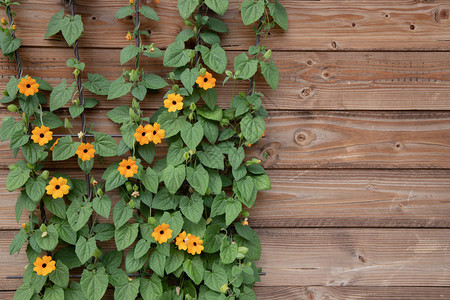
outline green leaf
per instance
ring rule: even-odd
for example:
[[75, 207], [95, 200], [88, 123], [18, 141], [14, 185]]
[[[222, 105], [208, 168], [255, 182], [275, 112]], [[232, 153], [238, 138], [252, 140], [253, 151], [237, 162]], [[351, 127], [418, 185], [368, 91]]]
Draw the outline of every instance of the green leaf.
[[80, 230], [87, 222], [92, 213], [92, 203], [85, 203], [82, 205], [80, 201], [73, 201], [70, 205], [66, 212], [68, 220], [69, 223], [73, 230], [76, 231]]
[[88, 300], [101, 300], [106, 291], [108, 284], [108, 276], [106, 273], [104, 268], [100, 268], [102, 269], [90, 271], [86, 269], [83, 270], [82, 277], [80, 281], [82, 291], [85, 296]]
[[39, 105], [39, 98], [36, 93], [35, 95], [27, 97], [20, 96], [19, 99], [19, 103], [20, 107], [24, 112], [27, 116], [32, 116], [35, 112]]
[[112, 120], [112, 121], [116, 123], [121, 124], [125, 122], [130, 121], [130, 116], [129, 112], [130, 108], [127, 106], [120, 106], [110, 110], [107, 114], [108, 118]]
[[85, 174], [89, 174], [92, 169], [94, 165], [94, 159], [89, 159], [91, 160], [82, 161], [79, 157], [77, 160], [80, 168]]
[[172, 244], [171, 246], [170, 244], [170, 254], [167, 258], [165, 266], [166, 273], [169, 274], [174, 272], [179, 268], [181, 267], [184, 261], [185, 255], [183, 251], [179, 250]]
[[25, 229], [20, 229], [20, 230], [15, 236], [9, 247], [9, 251], [10, 255], [11, 255], [17, 252], [17, 254], [28, 239], [28, 234], [23, 230]]
[[29, 135], [25, 134], [24, 134], [22, 129], [16, 131], [12, 134], [9, 147], [11, 148], [9, 149], [17, 149], [24, 145], [29, 141], [30, 137]]
[[185, 179], [186, 177], [186, 170], [185, 165], [179, 165], [175, 167], [174, 166], [169, 164], [163, 171], [162, 176], [164, 183], [168, 190], [171, 194], [175, 194], [178, 190]]
[[140, 281], [139, 279], [135, 279], [130, 281], [129, 282], [128, 280], [126, 284], [120, 285], [115, 288], [114, 295], [114, 299], [128, 300], [132, 300], [136, 299], [137, 296], [139, 291]]
[[217, 123], [213, 121], [209, 120], [206, 119], [200, 116], [199, 117], [199, 121], [202, 126], [204, 133], [205, 136], [210, 143], [213, 144], [216, 142], [219, 134], [219, 131]]
[[134, 250], [134, 258], [137, 259], [138, 259], [146, 254], [150, 248], [151, 243], [150, 242], [150, 241], [145, 239], [144, 237], [137, 242], [135, 247]]
[[13, 300], [30, 300], [34, 293], [34, 291], [30, 284], [28, 283], [21, 285], [16, 291], [14, 295]]
[[117, 11], [116, 15], [116, 19], [120, 19], [128, 16], [133, 14], [136, 11], [129, 5], [122, 7]]
[[217, 263], [215, 263], [212, 268], [212, 271], [210, 271], [206, 270], [204, 276], [204, 281], [206, 286], [212, 290], [219, 292], [221, 292], [221, 288], [222, 286], [227, 284], [228, 283], [227, 278], [227, 274], [225, 270]]
[[67, 87], [66, 79], [65, 81], [64, 79], [61, 83], [54, 88], [50, 95], [50, 110], [53, 111], [58, 109], [62, 107], [67, 104], [67, 103], [72, 97], [75, 91], [75, 87], [71, 85], [71, 86]]
[[[147, 260], [147, 253], [148, 249], [146, 249], [137, 259], [135, 256], [136, 247], [133, 247], [127, 254], [125, 262], [126, 270], [127, 273], [133, 273], [141, 269], [144, 265]], [[148, 240], [148, 244], [150, 247], [150, 243]]]
[[116, 156], [118, 151], [118, 146], [114, 139], [108, 134], [98, 132], [94, 132], [94, 141], [93, 143], [95, 151], [96, 150], [95, 154], [105, 157], [109, 157]]
[[178, 33], [178, 34], [175, 39], [175, 41], [178, 41], [185, 42], [189, 40], [194, 37], [195, 37], [195, 35], [192, 29], [193, 28], [187, 28]]
[[275, 0], [275, 3], [268, 3], [268, 7], [271, 15], [276, 23], [283, 29], [286, 31], [288, 30], [288, 18], [286, 10], [284, 6], [277, 0]]
[[[223, 113], [221, 108], [217, 106], [213, 105], [212, 108], [205, 107], [201, 107], [197, 108], [197, 110], [198, 114], [207, 119], [215, 121], [221, 121], [223, 117]], [[209, 97], [205, 97], [206, 94], [202, 95], [202, 96], [205, 101], [210, 101], [204, 98], [209, 99]], [[217, 99], [217, 95], [216, 93], [215, 99]], [[216, 90], [214, 89], [209, 89], [212, 90]]]
[[260, 139], [264, 132], [265, 128], [265, 124], [264, 119], [260, 116], [254, 117], [249, 113], [244, 116], [244, 117], [241, 121], [240, 127], [243, 134], [248, 143], [253, 144], [257, 142]]
[[235, 72], [239, 74], [236, 76], [238, 76], [243, 79], [248, 79], [250, 78], [256, 73], [258, 64], [257, 60], [251, 59], [249, 59], [247, 55], [243, 53], [238, 56], [235, 57], [234, 64]]
[[138, 126], [137, 124], [131, 121], [128, 121], [122, 125], [120, 129], [123, 139], [123, 140], [127, 146], [131, 149], [134, 147], [135, 141], [134, 133], [135, 133]]
[[203, 31], [200, 36], [202, 40], [206, 43], [211, 45], [220, 43], [220, 38], [218, 34], [211, 31]]
[[60, 198], [55, 199], [49, 198], [44, 198], [44, 201], [46, 208], [56, 216], [62, 219], [66, 219], [66, 205], [64, 201], [64, 199]]
[[84, 112], [84, 107], [80, 105], [71, 105], [73, 106], [69, 107], [69, 112], [72, 118], [75, 118], [80, 115]]
[[268, 63], [261, 61], [260, 64], [261, 68], [261, 72], [263, 75], [266, 81], [273, 90], [276, 90], [278, 86], [279, 80], [279, 72], [277, 67], [273, 61], [271, 61]]
[[96, 234], [95, 236], [96, 240], [101, 241], [107, 241], [111, 239], [114, 235], [115, 231], [115, 229], [114, 225], [107, 223], [100, 223], [96, 225], [95, 224], [94, 231]]
[[228, 157], [232, 168], [238, 168], [241, 164], [243, 160], [245, 157], [245, 155], [243, 147], [240, 147], [237, 149], [233, 147], [229, 150]]
[[221, 74], [224, 72], [227, 65], [227, 57], [225, 51], [221, 48], [219, 44], [215, 44], [209, 49], [204, 46], [200, 46], [200, 51], [202, 55], [202, 58], [206, 65], [210, 68], [215, 72], [219, 74]]
[[61, 28], [62, 33], [68, 45], [71, 46], [80, 38], [83, 31], [83, 23], [80, 15], [75, 15], [73, 18], [68, 16], [64, 17], [62, 21]]
[[[64, 123], [57, 115], [52, 112], [48, 111], [44, 111], [42, 117], [44, 125], [52, 129], [60, 127], [64, 125]], [[36, 120], [32, 123], [35, 124], [36, 126], [40, 126], [41, 125], [40, 120]]]
[[109, 172], [107, 178], [106, 177], [105, 190], [106, 192], [110, 191], [120, 186], [126, 182], [127, 178], [119, 173], [118, 168], [118, 163], [111, 165], [113, 168], [111, 172]]
[[[86, 88], [93, 93], [97, 95], [108, 95], [108, 93], [111, 83], [103, 76], [99, 74], [94, 74], [88, 73], [88, 81], [87, 81], [82, 85]], [[86, 104], [88, 104], [86, 102], [84, 107], [89, 108]], [[86, 98], [85, 101], [87, 100]]]
[[12, 133], [13, 135], [14, 130], [10, 130], [15, 127], [15, 121], [14, 117], [5, 117], [3, 118], [2, 119], [2, 124], [0, 128], [0, 139], [1, 141], [5, 141], [11, 138]]
[[183, 218], [180, 212], [181, 211], [177, 211], [173, 213], [165, 212], [162, 216], [159, 221], [160, 224], [164, 223], [169, 224], [170, 228], [173, 232], [172, 231], [172, 236], [170, 240], [173, 239], [181, 232], [184, 222]]
[[208, 226], [204, 235], [204, 245], [205, 247], [204, 252], [207, 253], [214, 253], [218, 251], [219, 251], [223, 238], [224, 235], [219, 233], [222, 227], [216, 224], [213, 224]]
[[61, 261], [70, 269], [76, 268], [81, 266], [82, 265], [77, 256], [75, 253], [75, 249], [74, 246], [70, 245], [56, 252], [54, 256], [55, 260], [60, 261]]
[[140, 50], [140, 48], [133, 45], [128, 45], [121, 50], [120, 57], [120, 61], [121, 65], [125, 64], [125, 63], [134, 58], [139, 54]]
[[45, 36], [45, 38], [49, 38], [49, 37], [54, 35], [61, 31], [62, 27], [62, 22], [64, 14], [64, 9], [61, 9], [61, 10], [54, 14], [51, 18], [47, 26], [47, 30]]
[[71, 281], [70, 286], [70, 288], [66, 288], [64, 292], [64, 300], [86, 300], [86, 299], [81, 289], [81, 284], [75, 281]]
[[150, 256], [149, 261], [149, 266], [158, 276], [163, 277], [164, 275], [164, 271], [166, 260], [166, 256], [162, 254], [161, 255], [158, 251], [154, 251]]
[[189, 123], [181, 129], [181, 136], [186, 145], [188, 146], [190, 150], [194, 150], [200, 143], [203, 138], [204, 135], [203, 128], [199, 122], [196, 122], [193, 126]]
[[210, 17], [209, 18], [206, 25], [207, 26], [212, 30], [221, 33], [227, 33], [228, 35], [229, 31], [227, 25], [222, 21], [216, 18]]
[[253, 0], [244, 0], [241, 5], [241, 17], [245, 25], [248, 25], [257, 21], [263, 15], [265, 7], [264, 4], [265, 3], [261, 0], [257, 0], [256, 2]]
[[178, 4], [177, 6], [179, 10], [180, 16], [184, 19], [188, 19], [195, 10], [198, 4], [198, 1], [196, 0], [178, 0]]
[[223, 239], [222, 244], [220, 249], [220, 253], [221, 263], [224, 264], [229, 264], [235, 261], [236, 258], [238, 253], [238, 244], [234, 243], [230, 244], [227, 239]]
[[205, 0], [205, 4], [216, 13], [219, 15], [223, 16], [228, 8], [229, 2], [228, 0]]
[[198, 256], [196, 256], [192, 259], [186, 259], [183, 264], [183, 269], [186, 273], [193, 281], [196, 285], [198, 285], [202, 282], [204, 274], [204, 268], [202, 259]]
[[147, 93], [147, 89], [141, 82], [137, 87], [133, 87], [132, 90], [132, 95], [139, 100], [144, 100]]
[[218, 172], [214, 170], [208, 170], [209, 177], [209, 181], [208, 188], [209, 188], [211, 193], [216, 195], [220, 193], [222, 189], [222, 180]]
[[154, 170], [149, 167], [146, 170], [145, 174], [143, 175], [141, 179], [143, 184], [145, 187], [147, 189], [153, 193], [155, 194], [158, 192], [158, 188], [159, 182], [158, 175]]
[[163, 78], [157, 75], [153, 74], [145, 74], [144, 76], [144, 80], [142, 83], [146, 88], [156, 90], [161, 89], [167, 86], [168, 84]]
[[55, 286], [51, 287], [47, 287], [45, 290], [43, 300], [59, 300], [64, 299], [64, 291], [61, 287]]
[[184, 196], [180, 202], [180, 207], [181, 211], [185, 217], [189, 220], [194, 223], [198, 223], [200, 220], [202, 216], [204, 208], [203, 205], [203, 200], [201, 196], [197, 193], [191, 194], [191, 198], [185, 197]]
[[26, 192], [30, 199], [34, 201], [34, 202], [38, 202], [43, 196], [45, 193], [46, 182], [45, 181], [42, 177], [38, 177], [35, 179], [30, 177], [26, 184]]
[[163, 291], [161, 279], [155, 274], [153, 274], [150, 279], [142, 277], [140, 279], [141, 282], [140, 287], [140, 293], [143, 299], [146, 300], [154, 300], [159, 299], [159, 298], [162, 294]]
[[161, 128], [165, 130], [165, 137], [166, 139], [178, 134], [183, 126], [182, 126], [186, 121], [186, 117], [184, 116], [177, 117], [177, 114], [174, 112], [169, 112], [165, 111], [159, 115], [157, 121], [157, 123], [161, 124]]
[[6, 91], [8, 92], [8, 96], [12, 98], [13, 99], [16, 97], [17, 93], [19, 90], [17, 86], [19, 82], [17, 78], [13, 76], [12, 76], [8, 82], [6, 86]]
[[140, 13], [147, 18], [152, 20], [159, 21], [159, 19], [156, 13], [151, 7], [144, 5], [143, 4], [139, 10]]
[[133, 214], [133, 210], [123, 199], [119, 201], [118, 201], [116, 205], [114, 206], [113, 211], [113, 219], [115, 227], [118, 228], [122, 227], [131, 218]]
[[52, 251], [55, 249], [58, 244], [58, 240], [59, 236], [57, 230], [53, 224], [52, 224], [48, 226], [46, 231], [47, 233], [43, 238], [43, 233], [40, 229], [36, 230], [35, 237], [36, 237], [36, 241], [40, 248], [44, 249], [42, 250]]
[[198, 76], [198, 74], [197, 70], [193, 69], [191, 70], [188, 68], [186, 68], [180, 75], [180, 79], [183, 85], [188, 91], [191, 95], [193, 92], [193, 87]]
[[271, 188], [271, 183], [269, 178], [267, 174], [261, 174], [263, 175], [253, 176], [251, 177], [254, 179], [254, 183], [258, 191], [263, 190], [270, 190]]
[[189, 183], [199, 194], [204, 195], [205, 195], [208, 186], [209, 180], [209, 175], [208, 173], [200, 163], [195, 169], [191, 167], [187, 167], [187, 179]]
[[58, 142], [54, 148], [52, 153], [53, 155], [53, 160], [55, 161], [59, 161], [66, 160], [71, 157], [75, 155], [78, 147], [81, 143], [74, 143], [71, 136], [65, 136], [61, 138], [60, 138]]
[[10, 171], [6, 179], [6, 186], [8, 191], [11, 192], [24, 185], [27, 181], [29, 179], [31, 170], [27, 168], [22, 168], [18, 166], [14, 170]]
[[149, 144], [137, 146], [138, 153], [141, 157], [143, 159], [148, 163], [151, 164], [154, 158], [155, 154], [155, 146], [153, 143], [149, 143]]
[[164, 54], [163, 64], [167, 67], [171, 67], [175, 68], [183, 66], [187, 64], [190, 60], [190, 51], [192, 50], [185, 49], [185, 46], [183, 42], [179, 41], [175, 41], [175, 42], [169, 45], [166, 50]]
[[178, 205], [182, 196], [174, 195], [170, 194], [166, 187], [160, 189], [153, 199], [152, 208], [163, 210], [175, 209]]
[[118, 98], [125, 95], [130, 92], [132, 85], [132, 83], [125, 83], [125, 80], [123, 76], [120, 76], [119, 78], [112, 82], [109, 89], [108, 94], [107, 100]]
[[104, 195], [95, 197], [93, 200], [93, 209], [100, 215], [107, 219], [109, 218], [111, 207], [111, 201], [109, 197], [105, 194]]
[[69, 270], [67, 266], [60, 261], [56, 261], [56, 268], [51, 274], [50, 272], [49, 278], [54, 284], [62, 288], [66, 288], [68, 286], [69, 282]]
[[246, 226], [238, 222], [234, 222], [234, 226], [238, 234], [234, 236], [234, 239], [240, 247], [247, 247], [249, 250], [246, 256], [248, 259], [256, 261], [260, 259], [261, 251], [261, 245], [259, 237], [257, 233], [252, 229], [248, 226]]
[[235, 220], [241, 212], [242, 210], [242, 203], [232, 198], [230, 198], [225, 201], [226, 204], [225, 209], [225, 216], [226, 226], [229, 226], [232, 222], [236, 221]]
[[198, 151], [197, 154], [202, 164], [210, 168], [222, 170], [224, 169], [224, 160], [225, 158], [221, 150], [217, 146], [213, 145], [207, 145], [204, 149], [206, 150], [202, 151]]
[[75, 231], [70, 227], [70, 225], [67, 220], [62, 220], [60, 224], [57, 224], [57, 227], [59, 238], [64, 241], [70, 244], [75, 244], [77, 240], [77, 235]]
[[15, 38], [11, 35], [10, 34], [4, 35], [4, 32], [3, 34], [4, 36], [3, 37], [1, 40], [1, 49], [3, 53], [5, 56], [12, 53], [17, 50], [18, 50], [21, 44], [21, 39], [19, 38]]
[[121, 251], [126, 248], [130, 246], [135, 240], [138, 234], [138, 231], [139, 223], [134, 223], [132, 224], [126, 223], [115, 231], [115, 241], [117, 248], [118, 251]]
[[249, 207], [253, 206], [256, 197], [256, 193], [257, 191], [252, 177], [248, 176], [244, 176], [246, 177], [235, 182], [236, 186], [239, 193], [238, 196], [240, 196], [239, 198], [243, 204]]

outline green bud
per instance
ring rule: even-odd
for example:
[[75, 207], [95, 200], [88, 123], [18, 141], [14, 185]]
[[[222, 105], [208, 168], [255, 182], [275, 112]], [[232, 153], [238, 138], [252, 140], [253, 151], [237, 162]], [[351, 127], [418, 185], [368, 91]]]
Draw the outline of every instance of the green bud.
[[191, 122], [193, 119], [193, 112], [191, 112], [188, 117], [188, 118]]
[[229, 288], [227, 284], [224, 284], [220, 289], [222, 293], [226, 293], [227, 292]]
[[148, 223], [151, 224], [155, 224], [156, 222], [156, 218], [152, 217], [149, 217], [148, 219]]
[[135, 204], [132, 198], [129, 202], [129, 204], [131, 208], [135, 208]]
[[46, 232], [47, 230], [47, 228], [45, 224], [43, 224], [40, 226], [40, 230], [43, 232]]
[[128, 180], [125, 184], [126, 186], [126, 188], [128, 192], [132, 192], [133, 188], [132, 187], [132, 183], [129, 181]]
[[79, 69], [75, 69], [72, 73], [75, 77], [79, 75], [80, 74], [80, 70]]
[[196, 104], [195, 103], [191, 103], [189, 108], [191, 111], [195, 111], [196, 109]]
[[199, 72], [200, 77], [201, 76], [204, 76], [206, 72], [206, 69], [205, 68], [201, 68]]
[[180, 90], [178, 84], [177, 86], [176, 84], [172, 86], [172, 90], [175, 92], [178, 92]]
[[206, 221], [206, 225], [210, 224], [213, 220], [213, 219], [209, 217]]
[[64, 127], [68, 129], [74, 128], [73, 127], [70, 121], [66, 118], [64, 120]]
[[29, 120], [28, 116], [24, 113], [22, 113], [22, 121], [25, 123], [27, 123]]
[[139, 79], [139, 71], [137, 70], [131, 70], [129, 74], [130, 78], [130, 81], [133, 82], [137, 82]]
[[167, 73], [167, 79], [170, 80], [174, 80], [175, 76], [176, 75], [172, 72], [171, 71], [168, 75]]
[[27, 163], [27, 167], [32, 170], [34, 169], [34, 166], [29, 163]]
[[198, 29], [195, 25], [195, 27], [193, 27], [193, 33], [196, 35], [198, 31]]
[[242, 253], [237, 253], [236, 257], [237, 259], [241, 259], [245, 258], [245, 255], [241, 254]]
[[134, 97], [132, 100], [132, 107], [135, 111], [136, 110], [140, 109], [139, 103]]
[[246, 210], [242, 210], [241, 214], [244, 218], [248, 218], [250, 215], [248, 211]]
[[140, 119], [138, 114], [136, 114], [136, 112], [131, 108], [129, 108], [129, 115], [131, 119], [135, 121], [139, 121], [139, 119]]
[[256, 158], [251, 159], [253, 160], [247, 161], [245, 163], [246, 167], [247, 166], [259, 164], [261, 163], [261, 160], [260, 160]]
[[227, 125], [229, 124], [229, 120], [225, 118], [224, 117], [221, 121], [222, 124]]
[[227, 76], [232, 77], [233, 77], [233, 73], [231, 71], [227, 70], [225, 72]]
[[136, 185], [136, 183], [133, 187], [134, 192], [135, 191], [138, 191], [139, 190], [139, 186]]
[[11, 105], [8, 105], [7, 109], [9, 110], [7, 111], [13, 112], [17, 112], [19, 110], [17, 106], [13, 104], [9, 104]]
[[265, 58], [266, 60], [270, 58], [272, 53], [271, 49], [270, 49], [264, 54], [263, 58], [264, 56], [264, 60]]
[[100, 197], [104, 196], [103, 195], [103, 193], [102, 189], [99, 188], [97, 191], [97, 195]]
[[190, 58], [194, 58], [195, 56], [195, 51], [191, 49], [190, 52], [190, 56], [189, 54]]
[[186, 152], [183, 154], [183, 158], [187, 161], [188, 160], [190, 156], [188, 152]]
[[192, 21], [188, 20], [184, 20], [184, 24], [187, 26], [193, 26], [193, 25]]
[[44, 170], [40, 176], [42, 178], [45, 180], [48, 180], [49, 176], [49, 172], [48, 170]]
[[244, 255], [248, 252], [249, 249], [246, 247], [238, 247], [238, 253], [240, 253]]
[[101, 251], [98, 247], [93, 253], [93, 255], [92, 256], [97, 258], [101, 256]]

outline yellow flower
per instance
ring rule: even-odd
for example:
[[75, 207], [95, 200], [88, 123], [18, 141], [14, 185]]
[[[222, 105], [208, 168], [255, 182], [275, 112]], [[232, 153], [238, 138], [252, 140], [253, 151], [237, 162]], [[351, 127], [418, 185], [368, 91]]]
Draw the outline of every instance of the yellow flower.
[[21, 78], [21, 80], [17, 86], [17, 89], [18, 87], [20, 93], [26, 95], [24, 96], [29, 96], [33, 95], [39, 91], [38, 86], [39, 88], [39, 84], [35, 82], [37, 81], [36, 80], [31, 78], [32, 77], [27, 76], [26, 78]]
[[134, 0], [129, 0], [129, 4], [132, 5], [134, 4]]
[[52, 272], [57, 268], [55, 266], [56, 262], [51, 258], [53, 257], [44, 255], [42, 258], [38, 257], [37, 257], [35, 262], [33, 264], [34, 266], [33, 271], [34, 271], [39, 275], [45, 276]]
[[187, 246], [186, 241], [187, 241], [186, 236], [187, 236], [186, 231], [182, 231], [176, 238], [176, 244], [180, 250], [187, 250]]
[[16, 25], [12, 25], [12, 30], [16, 30]]
[[174, 112], [183, 108], [183, 97], [179, 94], [172, 93], [167, 96], [168, 98], [164, 100], [164, 107], [168, 108], [169, 113], [170, 112]]
[[32, 132], [32, 136], [31, 138], [35, 143], [39, 143], [40, 146], [42, 146], [46, 144], [51, 140], [53, 139], [52, 136], [53, 132], [49, 130], [51, 129], [50, 128], [43, 125], [44, 126], [39, 127], [35, 127]]
[[266, 132], [266, 130], [264, 130], [264, 131], [260, 138], [263, 138], [265, 136]]
[[165, 242], [172, 237], [172, 232], [174, 232], [170, 229], [169, 228], [169, 224], [162, 223], [162, 224], [157, 226], [152, 234], [152, 236], [157, 242], [161, 244]]
[[160, 4], [160, 1], [159, 0], [155, 0], [156, 3], [159, 4]]
[[247, 225], [248, 226], [249, 225], [248, 221], [248, 217], [247, 219], [246, 217], [242, 223], [245, 227]]
[[21, 227], [25, 229], [26, 227], [26, 223], [22, 223]]
[[132, 40], [132, 36], [131, 36], [130, 32], [128, 32], [125, 38], [126, 38], [127, 41], [131, 41]]
[[1, 24], [4, 24], [2, 25], [6, 24], [6, 22], [5, 18], [1, 18], [0, 20]]
[[149, 139], [156, 145], [156, 144], [161, 143], [161, 141], [165, 136], [165, 130], [161, 129], [159, 124], [155, 122], [153, 125], [153, 130]]
[[55, 146], [56, 146], [60, 138], [59, 137], [51, 147], [50, 150], [53, 151]]
[[134, 136], [139, 143], [140, 145], [144, 145], [148, 144], [151, 140], [153, 134], [152, 133], [154, 130], [152, 125], [148, 124], [144, 126], [141, 125], [137, 128], [135, 134], [134, 132]]
[[69, 193], [70, 186], [68, 185], [67, 184], [67, 179], [60, 177], [58, 178], [54, 177], [48, 182], [50, 183], [46, 186], [46, 190], [48, 195], [52, 195], [53, 199], [61, 198], [65, 195]]
[[87, 161], [94, 157], [94, 153], [96, 152], [93, 145], [89, 143], [81, 143], [80, 146], [78, 146], [76, 153], [81, 160], [83, 161]]
[[198, 254], [200, 254], [204, 248], [203, 243], [203, 241], [198, 237], [194, 235], [188, 234], [187, 239], [187, 248], [188, 248], [187, 252], [193, 255]]
[[215, 85], [216, 79], [212, 77], [212, 74], [208, 72], [206, 72], [204, 76], [198, 76], [198, 79], [197, 77], [196, 82], [199, 86], [199, 87], [205, 89], [203, 90], [207, 90], [214, 87]]
[[119, 171], [122, 176], [123, 174], [126, 178], [133, 177], [138, 171], [138, 167], [133, 159], [129, 158], [128, 160], [124, 159], [119, 163], [118, 171]]

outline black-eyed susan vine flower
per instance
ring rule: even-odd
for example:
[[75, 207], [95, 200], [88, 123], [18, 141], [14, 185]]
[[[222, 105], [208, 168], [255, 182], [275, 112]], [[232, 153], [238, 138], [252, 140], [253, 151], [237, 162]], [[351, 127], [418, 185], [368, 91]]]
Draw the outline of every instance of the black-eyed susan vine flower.
[[70, 186], [66, 184], [68, 183], [67, 179], [60, 177], [59, 178], [53, 177], [49, 182], [49, 183], [46, 187], [46, 192], [47, 194], [52, 196], [53, 198], [54, 199], [61, 198], [69, 193]]
[[31, 96], [38, 92], [39, 90], [39, 84], [36, 82], [37, 81], [29, 76], [25, 77], [27, 78], [22, 78], [17, 86], [18, 90], [19, 88], [19, 93], [23, 94], [26, 96]]
[[216, 78], [212, 77], [212, 74], [208, 72], [206, 72], [204, 76], [198, 76], [198, 79], [197, 77], [196, 82], [200, 88], [202, 88], [205, 90], [215, 87]]
[[183, 108], [183, 97], [179, 94], [172, 93], [167, 96], [167, 99], [164, 100], [164, 107], [169, 109], [167, 110], [170, 112], [174, 112]]
[[169, 224], [162, 223], [155, 228], [153, 234], [152, 232], [152, 237], [160, 244], [167, 242], [172, 236], [172, 232], [174, 232], [169, 228]]
[[135, 133], [134, 134], [134, 138], [135, 136], [137, 142], [141, 145], [145, 145], [152, 141], [152, 138], [154, 129], [152, 125], [148, 124], [144, 126], [141, 125], [137, 128]]
[[161, 125], [155, 122], [153, 125], [153, 131], [151, 131], [151, 135], [150, 139], [155, 145], [161, 143], [161, 141], [165, 136], [165, 130], [161, 129]]
[[246, 217], [242, 223], [244, 226], [249, 225], [248, 221], [248, 217], [247, 219]]
[[83, 161], [87, 161], [94, 157], [96, 150], [95, 150], [93, 145], [89, 143], [81, 143], [78, 147], [76, 153], [81, 160]]
[[131, 41], [132, 40], [132, 36], [131, 35], [129, 31], [125, 37], [127, 41]]
[[186, 241], [187, 247], [187, 252], [193, 255], [197, 254], [201, 254], [201, 253], [203, 250], [204, 249], [203, 242], [200, 238], [194, 235], [188, 234], [186, 239], [188, 240]]
[[38, 274], [36, 275], [44, 276], [48, 275], [56, 269], [56, 265], [55, 267], [56, 262], [54, 260], [53, 261], [51, 256], [47, 256], [45, 254], [42, 258], [38, 257], [36, 259], [34, 263], [33, 262], [34, 267], [33, 270]]
[[176, 238], [175, 244], [177, 245], [180, 250], [187, 250], [187, 245], [186, 240], [187, 242], [187, 236], [186, 231], [184, 231], [180, 233]]
[[122, 176], [123, 174], [126, 178], [133, 177], [135, 173], [136, 175], [138, 172], [138, 166], [136, 163], [136, 161], [131, 158], [127, 158], [129, 159], [123, 159], [119, 164], [118, 171], [119, 171]]
[[32, 134], [31, 139], [35, 142], [33, 143], [37, 143], [41, 146], [42, 146], [46, 144], [53, 139], [52, 135], [53, 133], [54, 132], [50, 131], [50, 128], [43, 125], [40, 127], [36, 127], [32, 130]]

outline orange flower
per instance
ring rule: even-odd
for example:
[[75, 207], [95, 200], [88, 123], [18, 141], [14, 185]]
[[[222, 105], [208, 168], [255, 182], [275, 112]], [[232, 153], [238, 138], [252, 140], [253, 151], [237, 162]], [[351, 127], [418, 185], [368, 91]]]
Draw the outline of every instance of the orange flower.
[[55, 146], [56, 146], [60, 138], [59, 137], [51, 147], [50, 150], [53, 151]]
[[80, 146], [78, 146], [76, 153], [81, 160], [83, 161], [87, 161], [94, 157], [94, 153], [96, 152], [93, 145], [89, 143], [81, 143]]
[[216, 79], [212, 77], [212, 74], [208, 72], [206, 72], [204, 76], [198, 76], [198, 79], [197, 77], [196, 82], [199, 86], [199, 87], [205, 89], [203, 90], [207, 90], [214, 87], [215, 85]]
[[157, 242], [161, 244], [168, 241], [172, 236], [172, 232], [174, 232], [170, 229], [169, 228], [169, 224], [162, 223], [162, 224], [157, 226], [152, 234], [152, 236]]
[[126, 38], [127, 41], [131, 41], [132, 40], [132, 36], [131, 36], [130, 32], [128, 32], [125, 38]]
[[160, 1], [159, 0], [155, 0], [156, 3], [159, 4], [160, 4]]
[[0, 21], [3, 26], [4, 24], [5, 26], [6, 22], [5, 18], [1, 18]]
[[119, 171], [122, 176], [123, 174], [126, 178], [133, 177], [138, 171], [138, 167], [133, 159], [129, 158], [127, 159], [129, 160], [123, 159], [119, 164], [118, 171]]
[[248, 221], [248, 217], [247, 219], [246, 217], [242, 223], [245, 227], [246, 224], [248, 226], [249, 225]]
[[26, 78], [21, 78], [21, 80], [17, 86], [17, 89], [18, 87], [20, 93], [26, 95], [24, 96], [29, 96], [33, 95], [39, 91], [38, 86], [39, 88], [39, 84], [35, 82], [37, 81], [36, 80], [31, 78], [32, 77], [27, 76]]
[[21, 227], [25, 229], [26, 227], [26, 223], [22, 223]]
[[51, 140], [53, 139], [52, 136], [53, 132], [49, 130], [51, 129], [50, 128], [43, 125], [44, 126], [39, 127], [35, 127], [32, 132], [32, 136], [31, 138], [35, 143], [39, 143], [40, 146], [42, 146], [46, 144]]
[[34, 271], [39, 275], [45, 276], [52, 272], [56, 269], [55, 265], [56, 263], [52, 258], [51, 256], [46, 256], [46, 255], [41, 258], [37, 256], [36, 260], [33, 264], [34, 266], [33, 271]]
[[46, 190], [48, 195], [52, 195], [53, 199], [61, 198], [65, 195], [69, 193], [70, 186], [68, 185], [67, 184], [67, 179], [60, 177], [59, 178], [53, 177], [50, 181], [48, 185], [46, 186]]
[[266, 132], [266, 130], [264, 130], [264, 131], [260, 138], [263, 138], [265, 136]]
[[134, 0], [129, 0], [129, 4], [132, 5], [134, 4]]
[[141, 125], [137, 128], [135, 134], [134, 132], [134, 136], [139, 144], [141, 145], [145, 145], [149, 143], [152, 139], [154, 129], [152, 125], [148, 124], [144, 126]]
[[168, 108], [169, 113], [170, 112], [174, 112], [183, 108], [183, 97], [179, 94], [172, 93], [167, 96], [168, 98], [164, 100], [164, 107]]
[[188, 234], [187, 239], [187, 248], [188, 248], [187, 252], [193, 255], [198, 254], [200, 254], [204, 248], [203, 243], [203, 241], [198, 237], [194, 235]]
[[161, 141], [165, 136], [165, 130], [161, 129], [159, 124], [155, 122], [153, 125], [153, 130], [151, 133], [151, 137], [149, 138], [155, 145], [159, 143], [161, 143]]
[[187, 246], [186, 241], [187, 241], [186, 234], [187, 236], [186, 231], [182, 231], [176, 238], [176, 244], [180, 250], [187, 250]]

